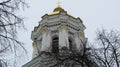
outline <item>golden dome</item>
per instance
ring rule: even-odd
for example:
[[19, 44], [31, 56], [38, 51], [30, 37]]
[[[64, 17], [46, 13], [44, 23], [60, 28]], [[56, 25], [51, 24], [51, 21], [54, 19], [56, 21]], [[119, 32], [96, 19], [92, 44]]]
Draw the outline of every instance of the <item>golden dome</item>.
[[53, 11], [51, 14], [47, 14], [49, 15], [54, 15], [58, 14], [62, 12], [67, 12], [62, 8], [61, 8], [59, 4]]
[[67, 11], [65, 11], [59, 4], [53, 11], [52, 13], [43, 15], [42, 18], [46, 16], [49, 16], [58, 15], [62, 12], [66, 14], [65, 15], [69, 16], [75, 19], [79, 19], [77, 18], [76, 18], [73, 16], [67, 13]]
[[55, 12], [59, 12], [57, 11], [61, 12], [65, 12], [63, 8], [59, 7], [61, 6], [59, 5], [52, 11]]

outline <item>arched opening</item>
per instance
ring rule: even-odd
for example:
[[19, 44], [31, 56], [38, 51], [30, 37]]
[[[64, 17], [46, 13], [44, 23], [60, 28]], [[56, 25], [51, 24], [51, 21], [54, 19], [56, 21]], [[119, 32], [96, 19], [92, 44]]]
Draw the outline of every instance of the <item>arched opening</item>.
[[69, 49], [72, 50], [73, 48], [72, 41], [73, 40], [69, 39]]
[[56, 37], [52, 39], [52, 53], [59, 53], [59, 39], [60, 38]]

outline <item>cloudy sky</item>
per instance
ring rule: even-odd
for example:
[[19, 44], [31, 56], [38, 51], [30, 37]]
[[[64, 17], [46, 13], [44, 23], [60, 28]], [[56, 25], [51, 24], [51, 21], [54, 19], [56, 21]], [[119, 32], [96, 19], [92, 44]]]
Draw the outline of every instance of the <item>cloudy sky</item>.
[[[116, 30], [120, 31], [120, 0], [59, 0], [61, 3], [61, 7], [65, 9], [68, 13], [75, 17], [80, 17], [83, 21], [83, 22], [86, 27], [85, 34], [88, 39], [88, 41], [93, 42], [95, 37], [95, 33], [97, 29], [101, 29], [103, 27], [109, 30], [112, 29], [118, 29]], [[31, 35], [31, 31], [33, 30], [34, 26], [37, 26], [39, 21], [41, 20], [41, 16], [42, 16], [47, 13], [51, 13], [53, 10], [57, 5], [58, 0], [27, 0], [27, 4], [28, 3], [30, 7], [26, 9], [25, 10], [20, 12], [21, 15], [25, 17], [25, 25], [27, 29], [28, 30], [20, 30], [19, 33], [19, 39], [25, 43], [25, 46], [28, 52], [28, 58], [23, 60], [22, 61], [21, 63], [20, 61], [20, 66], [17, 67], [20, 67], [24, 64], [31, 60], [32, 52], [32, 42], [30, 37]]]

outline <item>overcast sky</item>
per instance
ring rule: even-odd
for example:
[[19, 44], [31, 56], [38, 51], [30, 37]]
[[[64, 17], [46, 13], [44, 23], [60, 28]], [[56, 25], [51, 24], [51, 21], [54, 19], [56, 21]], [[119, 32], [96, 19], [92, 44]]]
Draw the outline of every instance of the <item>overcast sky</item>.
[[[83, 22], [86, 27], [85, 34], [88, 39], [88, 41], [93, 42], [95, 37], [95, 33], [97, 29], [101, 29], [103, 27], [109, 30], [112, 29], [118, 29], [116, 30], [120, 31], [120, 0], [60, 0], [61, 4], [61, 7], [65, 9], [68, 13], [75, 17], [79, 17], [81, 18]], [[26, 31], [20, 30], [19, 33], [19, 39], [24, 42], [28, 52], [28, 59], [26, 59], [22, 60], [22, 61], [18, 67], [22, 67], [20, 66], [31, 60], [32, 52], [32, 42], [30, 36], [31, 38], [31, 31], [33, 30], [34, 26], [37, 26], [39, 21], [41, 20], [41, 16], [42, 16], [47, 13], [48, 13], [48, 14], [52, 12], [53, 10], [57, 5], [58, 4], [56, 4], [58, 0], [27, 0], [27, 4], [28, 3], [30, 7], [26, 9], [25, 10], [20, 12], [21, 15], [25, 17], [25, 25], [27, 29], [27, 31], [25, 30]]]

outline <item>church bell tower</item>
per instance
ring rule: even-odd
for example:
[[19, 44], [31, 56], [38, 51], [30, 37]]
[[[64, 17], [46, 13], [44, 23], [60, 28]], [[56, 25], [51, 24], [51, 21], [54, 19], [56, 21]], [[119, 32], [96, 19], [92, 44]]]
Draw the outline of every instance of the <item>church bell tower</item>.
[[[50, 58], [45, 54], [43, 53], [53, 54], [57, 55], [63, 52], [63, 50], [66, 51], [81, 52], [81, 55], [84, 47], [85, 45], [86, 47], [87, 38], [85, 38], [84, 31], [86, 27], [84, 25], [82, 21], [78, 16], [78, 18], [74, 17], [71, 15], [66, 12], [68, 11], [65, 11], [59, 4], [53, 11], [52, 13], [43, 15], [42, 18], [42, 20], [40, 21], [38, 26], [34, 27], [34, 30], [32, 31], [31, 38], [33, 42], [33, 56], [31, 61], [24, 65], [22, 66], [25, 67], [50, 67], [52, 66], [52, 60], [49, 64], [45, 64], [49, 62], [45, 62]], [[57, 66], [60, 67], [67, 67], [63, 65], [64, 66]], [[44, 58], [48, 57], [47, 58], [47, 59]], [[53, 62], [54, 64], [55, 62], [55, 61]]]

